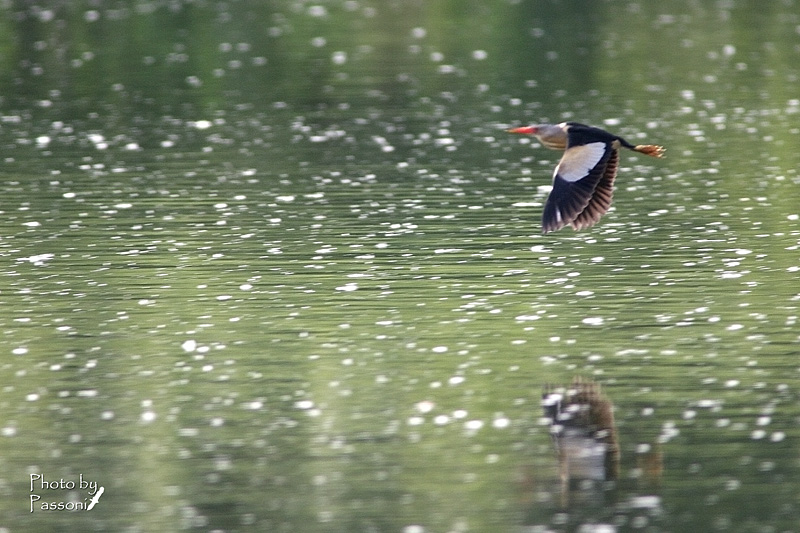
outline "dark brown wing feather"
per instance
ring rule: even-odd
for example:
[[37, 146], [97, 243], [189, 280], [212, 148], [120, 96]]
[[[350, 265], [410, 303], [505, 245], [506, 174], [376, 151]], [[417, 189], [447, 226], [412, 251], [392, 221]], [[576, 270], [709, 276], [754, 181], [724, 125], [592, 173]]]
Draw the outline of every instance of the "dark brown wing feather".
[[553, 188], [546, 202], [542, 220], [542, 232], [546, 233], [560, 229], [566, 225], [570, 225], [575, 229], [582, 229], [593, 225], [609, 208], [611, 201], [612, 188], [618, 165], [618, 151], [608, 144], [604, 155], [586, 176], [576, 181], [568, 181], [556, 174], [553, 181]]
[[613, 149], [602, 176], [598, 183], [588, 204], [585, 208], [570, 224], [574, 230], [579, 230], [588, 228], [597, 223], [600, 219], [609, 209], [612, 202], [613, 191], [613, 187], [619, 164], [619, 150]]

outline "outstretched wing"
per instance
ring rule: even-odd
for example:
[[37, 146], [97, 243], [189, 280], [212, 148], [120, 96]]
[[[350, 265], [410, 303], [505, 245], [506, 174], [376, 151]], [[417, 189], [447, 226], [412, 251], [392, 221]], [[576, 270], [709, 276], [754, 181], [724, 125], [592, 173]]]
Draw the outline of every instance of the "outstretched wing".
[[545, 206], [542, 222], [543, 233], [557, 230], [569, 224], [575, 229], [581, 229], [594, 225], [610, 206], [614, 179], [616, 175], [618, 164], [618, 151], [611, 142], [596, 141], [567, 147], [554, 172], [553, 187]]
[[605, 169], [586, 208], [570, 223], [574, 230], [579, 230], [591, 227], [598, 222], [603, 215], [609, 210], [612, 201], [614, 180], [615, 181], [619, 164], [619, 150], [612, 149], [611, 155], [607, 162]]

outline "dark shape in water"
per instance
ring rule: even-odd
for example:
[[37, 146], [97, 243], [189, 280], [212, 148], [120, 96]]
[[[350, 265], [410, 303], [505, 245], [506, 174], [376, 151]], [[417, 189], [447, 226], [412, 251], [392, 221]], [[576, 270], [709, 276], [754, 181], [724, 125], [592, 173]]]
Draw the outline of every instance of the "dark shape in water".
[[601, 129], [574, 122], [565, 122], [558, 124], [541, 124], [510, 129], [510, 133], [535, 135], [543, 145], [551, 149], [564, 150], [564, 154], [555, 169], [553, 177], [553, 188], [546, 202], [542, 220], [542, 232], [547, 233], [569, 225], [575, 230], [585, 229], [597, 223], [610, 207], [612, 201], [613, 187], [619, 164], [619, 148], [624, 147], [654, 157], [661, 158], [665, 150], [661, 145], [634, 145], [622, 138]]
[[562, 494], [569, 490], [571, 482], [591, 481], [598, 482], [612, 481], [618, 479], [619, 471], [620, 452], [611, 401], [602, 393], [600, 385], [595, 382], [576, 378], [570, 387], [555, 389], [549, 386], [545, 388], [542, 401], [545, 416], [550, 422], [550, 430], [558, 456]]

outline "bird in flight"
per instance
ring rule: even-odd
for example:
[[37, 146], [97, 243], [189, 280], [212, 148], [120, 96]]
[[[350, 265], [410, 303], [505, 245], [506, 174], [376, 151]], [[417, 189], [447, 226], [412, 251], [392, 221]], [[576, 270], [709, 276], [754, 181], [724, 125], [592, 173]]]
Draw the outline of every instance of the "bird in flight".
[[89, 505], [87, 507], [87, 511], [93, 509], [95, 505], [99, 502], [99, 498], [101, 497], [104, 492], [104, 487], [101, 486], [90, 501]]
[[569, 225], [576, 231], [593, 226], [608, 210], [612, 202], [613, 188], [619, 165], [619, 149], [623, 147], [652, 157], [661, 158], [665, 150], [661, 145], [633, 145], [621, 137], [601, 129], [575, 122], [564, 122], [557, 124], [541, 124], [510, 129], [509, 133], [534, 135], [545, 147], [565, 151], [554, 172], [552, 190], [546, 201], [542, 219], [542, 232], [547, 233]]

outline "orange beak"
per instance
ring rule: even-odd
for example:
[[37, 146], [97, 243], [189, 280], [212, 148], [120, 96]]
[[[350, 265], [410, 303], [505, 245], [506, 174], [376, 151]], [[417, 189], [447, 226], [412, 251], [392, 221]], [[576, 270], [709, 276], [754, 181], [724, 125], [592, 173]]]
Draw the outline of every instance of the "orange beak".
[[533, 126], [526, 126], [524, 127], [520, 127], [514, 128], [507, 130], [508, 133], [525, 134], [537, 134], [537, 128]]

